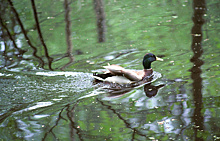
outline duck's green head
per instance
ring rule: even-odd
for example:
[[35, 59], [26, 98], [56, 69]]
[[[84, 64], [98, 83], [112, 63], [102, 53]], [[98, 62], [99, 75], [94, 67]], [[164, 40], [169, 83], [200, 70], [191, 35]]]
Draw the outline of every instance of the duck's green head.
[[153, 54], [152, 53], [148, 53], [144, 56], [143, 61], [144, 70], [145, 69], [150, 69], [151, 67], [151, 63], [154, 61], [158, 61], [156, 60], [163, 61], [163, 59], [157, 57]]

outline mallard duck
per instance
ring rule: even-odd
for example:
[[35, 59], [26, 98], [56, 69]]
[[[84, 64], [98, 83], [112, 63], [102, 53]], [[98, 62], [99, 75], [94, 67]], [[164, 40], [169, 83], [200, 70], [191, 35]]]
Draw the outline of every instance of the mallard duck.
[[112, 65], [108, 64], [108, 66], [102, 66], [109, 71], [104, 72], [106, 73], [100, 74], [94, 73], [93, 76], [94, 77], [96, 81], [111, 82], [111, 83], [126, 84], [130, 84], [137, 81], [141, 81], [142, 80], [148, 76], [152, 75], [153, 71], [151, 67], [151, 63], [154, 61], [160, 60], [158, 61], [162, 61], [164, 60], [160, 58], [155, 56], [155, 55], [151, 53], [146, 53], [143, 59], [143, 65], [144, 69], [142, 70], [129, 70], [122, 67], [118, 65]]

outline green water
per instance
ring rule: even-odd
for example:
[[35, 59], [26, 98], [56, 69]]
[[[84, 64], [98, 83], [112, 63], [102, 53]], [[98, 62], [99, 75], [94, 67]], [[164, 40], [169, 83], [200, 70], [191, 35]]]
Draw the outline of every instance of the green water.
[[[219, 2], [213, 0], [207, 1], [206, 5], [208, 10], [204, 17], [206, 21], [202, 28], [203, 34], [202, 46], [203, 52], [201, 58], [204, 62], [201, 68], [202, 88], [202, 94], [193, 95], [194, 88], [191, 70], [193, 64], [190, 60], [194, 54], [191, 49], [192, 39], [191, 30], [193, 26], [192, 18], [193, 12], [191, 1], [144, 1], [108, 0], [104, 1], [106, 18], [106, 42], [97, 44], [96, 19], [92, 1], [80, 0], [71, 2], [72, 36], [74, 63], [63, 71], [59, 69], [68, 62], [68, 58], [58, 59], [66, 54], [65, 27], [63, 1], [36, 1], [42, 33], [50, 55], [54, 58], [52, 65], [53, 71], [49, 71], [46, 63], [45, 69], [37, 68], [38, 62], [32, 55], [33, 50], [29, 47], [22, 34], [14, 36], [19, 40], [21, 48], [28, 51], [23, 56], [29, 60], [21, 61], [14, 56], [11, 57], [8, 67], [3, 67], [0, 72], [0, 140], [109, 140], [208, 140], [220, 140], [220, 91], [219, 87], [220, 83], [219, 55], [220, 51], [220, 31]], [[152, 62], [152, 68], [156, 73], [154, 81], [150, 84], [144, 84], [134, 88], [125, 88], [118, 92], [109, 89], [102, 85], [93, 84], [92, 73], [102, 71], [102, 67], [108, 63], [120, 65], [129, 69], [143, 69], [142, 58], [148, 51], [163, 58], [163, 62]], [[36, 30], [30, 1], [26, 0], [20, 1], [13, 0], [14, 6], [18, 12], [32, 42], [38, 49], [38, 55], [47, 61]], [[4, 46], [1, 38], [1, 67], [4, 66], [3, 49], [7, 49], [8, 54], [15, 52], [13, 48]], [[4, 21], [10, 27], [14, 27], [9, 15], [10, 11], [9, 6], [3, 15]], [[14, 32], [19, 34], [20, 28], [15, 24]], [[7, 6], [7, 1], [3, 1], [2, 6]], [[150, 92], [154, 92], [154, 96], [149, 96]], [[195, 105], [196, 100], [202, 100]]]

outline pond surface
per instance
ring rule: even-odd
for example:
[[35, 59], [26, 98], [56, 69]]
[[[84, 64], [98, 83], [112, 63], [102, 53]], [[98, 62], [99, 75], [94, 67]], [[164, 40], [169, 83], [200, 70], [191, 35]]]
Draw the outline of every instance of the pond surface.
[[[22, 56], [26, 59], [20, 60], [14, 55], [15, 50], [11, 46], [11, 41], [7, 42], [8, 47], [1, 38], [0, 103], [0, 140], [99, 140], [172, 140], [220, 140], [220, 70], [219, 66], [220, 42], [220, 31], [219, 2], [212, 0], [206, 3], [207, 10], [203, 17], [206, 21], [202, 27], [202, 35], [198, 34], [192, 35], [194, 24], [192, 20], [194, 12], [191, 1], [133, 1], [106, 0], [104, 6], [106, 21], [106, 42], [97, 44], [96, 19], [92, 1], [80, 0], [71, 3], [72, 38], [74, 62], [63, 71], [59, 69], [69, 61], [65, 56], [66, 47], [63, 1], [40, 1], [36, 1], [42, 33], [50, 55], [54, 59], [52, 65], [53, 71], [49, 71], [47, 62], [44, 69], [37, 67], [39, 63], [32, 55], [33, 50], [28, 45], [17, 23], [13, 23], [9, 17], [4, 16], [11, 12], [6, 0], [2, 5], [7, 8], [2, 16], [7, 26], [14, 27], [15, 36], [18, 47], [28, 51]], [[143, 69], [142, 58], [148, 51], [164, 59], [163, 63], [158, 61], [152, 63], [152, 67], [155, 72], [151, 82], [144, 83], [134, 87], [127, 87], [113, 88], [108, 85], [93, 83], [93, 73], [104, 71], [102, 67], [108, 63], [120, 65], [128, 69]], [[28, 31], [28, 35], [33, 44], [38, 47], [38, 54], [46, 62], [43, 47], [40, 42], [36, 30], [30, 1], [25, 0], [21, 2], [12, 1], [25, 27]], [[202, 36], [202, 47], [198, 59], [192, 50], [195, 38]], [[4, 55], [5, 50], [10, 58], [7, 62]]]

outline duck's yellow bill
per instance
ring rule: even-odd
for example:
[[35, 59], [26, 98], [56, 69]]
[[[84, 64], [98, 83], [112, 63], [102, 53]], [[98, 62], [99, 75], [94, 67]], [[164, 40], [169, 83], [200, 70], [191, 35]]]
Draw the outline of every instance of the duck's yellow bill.
[[163, 61], [163, 59], [158, 57], [156, 57], [156, 60], [159, 61]]

